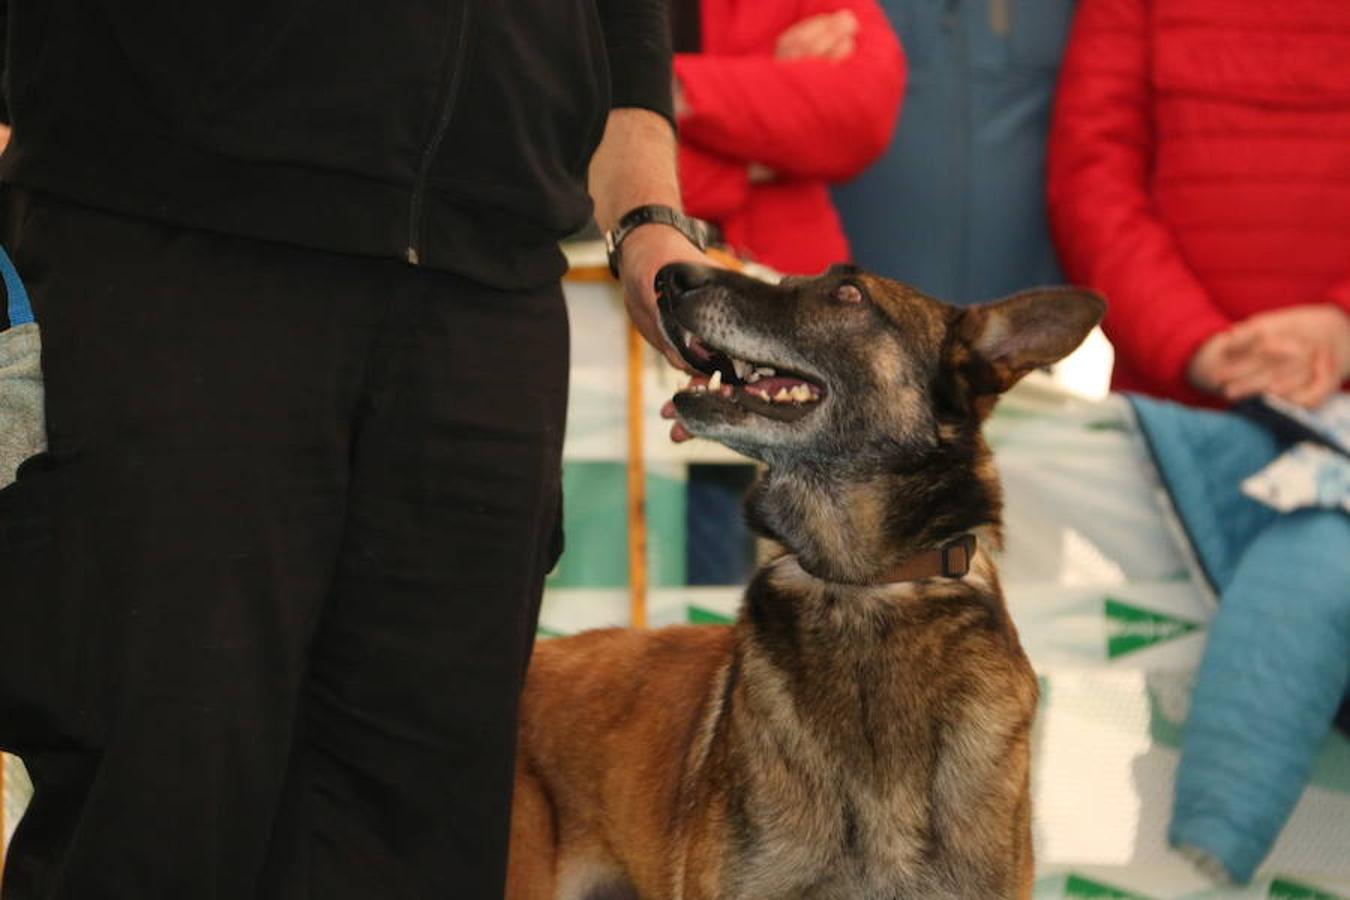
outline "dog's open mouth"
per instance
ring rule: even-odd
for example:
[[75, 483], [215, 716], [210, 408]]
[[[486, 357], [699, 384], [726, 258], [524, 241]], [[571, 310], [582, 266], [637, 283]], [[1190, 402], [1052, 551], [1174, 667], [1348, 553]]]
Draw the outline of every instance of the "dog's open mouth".
[[802, 418], [821, 402], [827, 393], [824, 386], [807, 376], [787, 370], [771, 362], [742, 359], [709, 344], [668, 317], [663, 317], [667, 334], [696, 373], [679, 393], [683, 395], [704, 395], [744, 407], [747, 411], [780, 421], [791, 422]]

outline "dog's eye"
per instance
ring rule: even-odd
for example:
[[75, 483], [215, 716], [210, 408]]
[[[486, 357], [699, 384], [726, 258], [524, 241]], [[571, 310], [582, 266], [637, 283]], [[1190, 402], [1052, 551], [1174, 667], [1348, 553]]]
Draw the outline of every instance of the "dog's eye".
[[835, 288], [833, 295], [834, 299], [840, 302], [853, 304], [862, 302], [864, 298], [861, 290], [857, 285], [850, 283], [844, 283]]

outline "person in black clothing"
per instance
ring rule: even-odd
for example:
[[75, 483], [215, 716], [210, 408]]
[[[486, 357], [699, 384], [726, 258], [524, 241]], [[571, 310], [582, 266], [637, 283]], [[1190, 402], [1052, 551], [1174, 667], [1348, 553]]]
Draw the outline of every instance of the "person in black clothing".
[[[594, 215], [603, 228], [642, 204], [676, 206], [668, 38], [664, 0], [409, 0], [403, 2], [16, 0], [9, 4], [5, 90], [14, 134], [1, 162], [7, 246], [27, 284], [43, 339], [49, 445], [0, 496], [0, 747], [24, 757], [36, 792], [11, 846], [4, 898], [495, 898], [503, 891], [517, 696], [531, 647], [543, 577], [560, 549], [560, 472], [568, 346], [558, 241]], [[663, 263], [703, 257], [678, 228], [652, 223], [628, 232], [618, 261], [633, 318], [655, 346], [653, 275]]]

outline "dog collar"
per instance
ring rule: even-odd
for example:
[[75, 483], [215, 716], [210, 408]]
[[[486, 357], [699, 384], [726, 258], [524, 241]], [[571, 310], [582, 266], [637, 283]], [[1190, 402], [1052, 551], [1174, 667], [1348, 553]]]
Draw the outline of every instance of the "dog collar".
[[964, 534], [936, 548], [909, 557], [887, 570], [879, 580], [878, 584], [905, 582], [937, 577], [954, 579], [964, 577], [970, 570], [977, 547], [977, 540], [974, 534]]

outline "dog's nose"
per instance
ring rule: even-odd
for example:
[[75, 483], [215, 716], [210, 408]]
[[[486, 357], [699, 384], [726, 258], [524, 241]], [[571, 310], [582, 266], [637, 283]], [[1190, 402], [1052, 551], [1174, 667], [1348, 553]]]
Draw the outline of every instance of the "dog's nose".
[[708, 266], [690, 263], [671, 263], [661, 268], [654, 279], [657, 293], [673, 299], [683, 294], [712, 283], [716, 270]]

